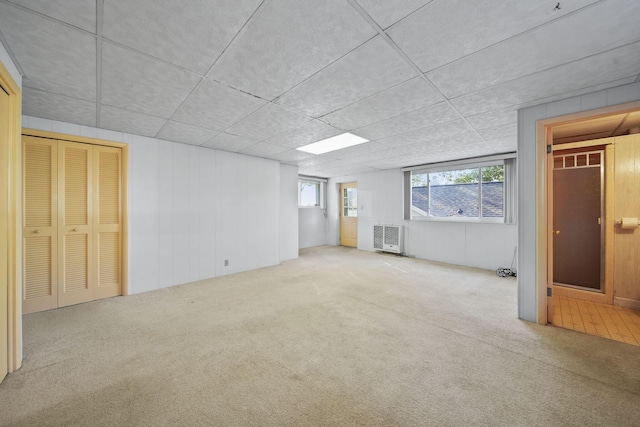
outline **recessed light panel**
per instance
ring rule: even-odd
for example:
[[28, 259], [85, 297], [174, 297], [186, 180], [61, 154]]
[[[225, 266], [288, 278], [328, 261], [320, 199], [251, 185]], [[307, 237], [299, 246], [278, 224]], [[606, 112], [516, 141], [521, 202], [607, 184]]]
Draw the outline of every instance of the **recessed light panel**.
[[345, 133], [340, 135], [339, 135], [297, 148], [298, 150], [318, 155], [333, 151], [368, 142], [369, 140], [350, 133]]

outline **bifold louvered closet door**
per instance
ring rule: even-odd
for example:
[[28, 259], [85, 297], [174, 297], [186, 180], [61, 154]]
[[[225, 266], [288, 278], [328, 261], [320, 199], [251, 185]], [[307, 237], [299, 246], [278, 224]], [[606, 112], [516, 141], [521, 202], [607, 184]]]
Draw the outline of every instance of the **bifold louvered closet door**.
[[23, 312], [27, 313], [75, 304], [121, 294], [121, 153], [119, 148], [24, 136], [23, 141], [24, 183], [24, 267]]

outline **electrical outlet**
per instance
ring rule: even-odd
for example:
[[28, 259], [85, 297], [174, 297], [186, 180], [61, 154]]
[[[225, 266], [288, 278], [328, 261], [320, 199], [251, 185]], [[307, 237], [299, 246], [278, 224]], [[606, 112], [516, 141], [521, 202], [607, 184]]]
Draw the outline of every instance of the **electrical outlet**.
[[224, 265], [225, 267], [229, 265], [229, 260], [225, 259], [224, 261]]

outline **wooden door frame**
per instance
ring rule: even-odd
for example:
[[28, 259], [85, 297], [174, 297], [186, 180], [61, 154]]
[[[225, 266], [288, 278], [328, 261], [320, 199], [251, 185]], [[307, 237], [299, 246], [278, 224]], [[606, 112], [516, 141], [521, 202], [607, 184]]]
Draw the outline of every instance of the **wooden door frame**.
[[[343, 209], [342, 204], [343, 200], [341, 186], [345, 184], [351, 184], [351, 183], [355, 184], [355, 188], [358, 188], [358, 180], [349, 180], [347, 181], [341, 181], [336, 183], [337, 192], [338, 196], [338, 214], [337, 221], [338, 219], [337, 230], [337, 245], [341, 246], [341, 237], [342, 232], [341, 232]], [[358, 219], [359, 217], [359, 211], [358, 213]], [[358, 221], [358, 226], [359, 224], [359, 218]]]
[[[613, 217], [614, 189], [614, 176], [613, 172], [614, 158], [614, 137], [569, 143], [553, 146], [547, 158], [547, 222], [550, 234], [554, 231], [553, 216], [554, 211], [553, 194], [553, 153], [579, 148], [601, 147], [606, 146], [603, 150], [604, 160], [604, 171], [603, 175], [604, 183], [603, 192], [604, 202], [604, 246], [601, 250], [601, 263], [603, 260], [603, 291], [599, 292], [553, 285], [553, 246], [554, 240], [552, 235], [548, 234], [547, 248], [548, 272], [547, 270], [548, 287], [552, 289], [552, 294], [562, 296], [604, 304], [613, 304], [613, 255], [614, 221]], [[553, 298], [548, 296], [548, 322], [551, 323], [553, 319]]]
[[128, 144], [85, 137], [31, 129], [26, 128], [22, 130], [22, 135], [87, 144], [110, 147], [121, 148], [121, 180], [122, 190], [121, 194], [122, 212], [122, 238], [121, 242], [122, 248], [121, 257], [122, 273], [122, 296], [129, 295], [128, 270]]
[[[549, 210], [549, 163], [547, 151], [547, 145], [552, 145], [552, 128], [559, 125], [600, 118], [612, 115], [632, 112], [640, 110], [640, 101], [628, 103], [539, 120], [536, 123], [536, 174], [538, 178], [536, 185], [536, 239], [535, 266], [537, 279], [536, 290], [537, 319], [539, 324], [546, 324], [552, 322], [548, 312], [552, 317], [553, 303], [552, 297], [548, 296], [547, 290], [549, 286], [549, 252], [548, 247], [552, 229], [548, 216]], [[612, 192], [614, 188], [613, 176], [607, 182], [605, 191]], [[606, 271], [613, 268], [612, 263], [605, 266], [605, 272], [610, 272], [612, 277], [612, 271]], [[613, 228], [607, 234], [607, 239], [613, 239]], [[614, 251], [609, 251], [612, 257]], [[613, 225], [613, 218], [606, 220], [611, 220]]]
[[22, 245], [21, 241], [22, 219], [22, 212], [21, 133], [21, 89], [2, 62], [0, 62], [0, 85], [9, 95], [9, 127], [8, 144], [1, 144], [0, 151], [0, 172], [6, 180], [8, 193], [8, 214], [0, 225], [0, 241], [6, 241], [7, 247], [7, 307], [0, 307], [0, 313], [6, 313], [8, 318], [8, 372], [10, 373], [20, 368], [22, 363], [22, 312], [21, 308], [22, 294]]

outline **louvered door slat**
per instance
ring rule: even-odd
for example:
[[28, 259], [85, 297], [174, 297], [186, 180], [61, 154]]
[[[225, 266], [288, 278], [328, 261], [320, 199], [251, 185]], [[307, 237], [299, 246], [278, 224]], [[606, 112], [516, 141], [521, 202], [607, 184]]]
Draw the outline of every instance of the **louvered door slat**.
[[23, 141], [23, 195], [24, 199], [23, 218], [23, 314], [57, 307], [57, 211], [56, 207], [57, 183], [57, 142], [53, 140], [24, 136]]
[[94, 166], [97, 170], [95, 188], [96, 197], [95, 201], [94, 228], [96, 232], [97, 269], [96, 274], [97, 287], [96, 292], [96, 298], [103, 298], [122, 294], [121, 275], [121, 150], [117, 148], [95, 146], [94, 151]]
[[94, 253], [91, 216], [92, 212], [92, 206], [90, 202], [93, 196], [92, 189], [92, 145], [60, 141], [58, 145], [59, 161], [59, 193], [58, 208], [61, 213], [59, 220], [59, 243], [58, 250], [60, 255], [59, 268], [58, 307], [89, 301], [94, 299], [91, 273], [93, 266], [92, 258]]

